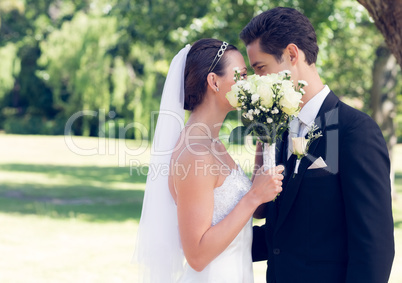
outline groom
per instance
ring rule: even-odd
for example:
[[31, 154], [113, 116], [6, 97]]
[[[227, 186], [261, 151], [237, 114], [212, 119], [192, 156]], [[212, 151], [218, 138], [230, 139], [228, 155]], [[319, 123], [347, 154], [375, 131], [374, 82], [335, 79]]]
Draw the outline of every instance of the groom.
[[[276, 8], [267, 11], [253, 18], [240, 34], [241, 39], [245, 42], [250, 63], [256, 74], [261, 75], [289, 70], [294, 81], [303, 80], [309, 83], [304, 89], [302, 109], [297, 119], [291, 124], [290, 134], [285, 134], [277, 150], [276, 160], [277, 164], [284, 164], [287, 170], [283, 184], [283, 191], [275, 202], [267, 203], [263, 211], [266, 223], [263, 227], [254, 227], [253, 261], [268, 260], [267, 283], [338, 283], [342, 282], [355, 283], [384, 283], [388, 281], [394, 255], [393, 221], [391, 206], [390, 175], [390, 163], [385, 142], [379, 127], [370, 117], [344, 104], [327, 86], [322, 83], [315, 66], [318, 50], [315, 31], [309, 20], [297, 10], [289, 8]], [[302, 158], [295, 175], [296, 156], [292, 154], [291, 139], [290, 135], [304, 137], [314, 121], [323, 135], [312, 143], [308, 151], [308, 155]], [[262, 165], [262, 157], [256, 154], [256, 164]], [[257, 153], [262, 151], [258, 145]]]

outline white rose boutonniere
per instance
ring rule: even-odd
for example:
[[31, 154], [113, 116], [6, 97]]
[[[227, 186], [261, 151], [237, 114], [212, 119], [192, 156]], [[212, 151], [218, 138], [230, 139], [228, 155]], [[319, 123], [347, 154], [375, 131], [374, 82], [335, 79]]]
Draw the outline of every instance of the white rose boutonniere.
[[292, 138], [293, 147], [293, 151], [295, 155], [300, 156], [306, 155], [305, 154], [306, 150], [309, 139], [307, 139], [303, 137], [295, 137], [297, 138]]
[[315, 124], [314, 122], [309, 128], [307, 138], [301, 137], [292, 138], [293, 147], [293, 151], [292, 153], [297, 156], [296, 164], [295, 167], [293, 177], [298, 173], [298, 168], [300, 164], [302, 158], [307, 155], [310, 146], [312, 142], [322, 136], [322, 131], [315, 133], [314, 132], [319, 129], [318, 128]]

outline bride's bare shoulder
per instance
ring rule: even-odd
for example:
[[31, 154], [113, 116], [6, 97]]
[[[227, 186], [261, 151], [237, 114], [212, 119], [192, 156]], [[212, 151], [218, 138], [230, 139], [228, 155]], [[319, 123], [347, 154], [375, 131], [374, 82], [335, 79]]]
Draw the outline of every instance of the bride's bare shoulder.
[[[200, 143], [195, 143], [182, 146], [173, 152], [172, 157], [172, 167], [177, 166], [181, 167], [186, 166], [208, 166], [214, 163], [214, 159], [207, 145]], [[176, 171], [171, 173], [177, 173]]]
[[210, 182], [212, 187], [216, 182], [216, 176], [209, 174], [209, 170], [215, 161], [213, 156], [205, 144], [193, 144], [191, 145], [184, 146], [172, 154], [172, 161], [171, 165], [170, 176], [176, 187], [176, 189], [186, 187], [196, 188], [199, 183], [205, 185]]

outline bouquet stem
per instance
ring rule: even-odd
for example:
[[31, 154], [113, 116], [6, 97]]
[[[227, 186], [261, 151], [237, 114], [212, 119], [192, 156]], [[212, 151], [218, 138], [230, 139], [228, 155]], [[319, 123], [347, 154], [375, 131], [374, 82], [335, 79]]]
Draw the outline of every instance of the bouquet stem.
[[270, 144], [268, 143], [264, 143], [263, 146], [263, 163], [265, 167], [265, 170], [275, 167], [276, 165], [275, 157], [276, 145], [275, 143]]
[[[276, 150], [276, 143], [268, 144], [270, 143], [263, 143], [263, 164], [265, 168], [264, 167], [265, 170], [270, 169], [276, 166], [275, 154]], [[276, 196], [273, 200], [274, 203], [275, 201], [277, 197]]]

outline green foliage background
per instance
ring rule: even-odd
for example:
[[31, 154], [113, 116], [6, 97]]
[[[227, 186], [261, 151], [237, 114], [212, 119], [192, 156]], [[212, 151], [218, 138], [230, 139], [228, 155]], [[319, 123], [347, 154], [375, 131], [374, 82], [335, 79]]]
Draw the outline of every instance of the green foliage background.
[[[100, 134], [133, 138], [149, 138], [152, 125], [150, 112], [158, 110], [159, 101], [170, 60], [185, 45], [205, 36], [222, 39], [238, 46], [245, 57], [245, 48], [237, 35], [253, 16], [276, 6], [285, 6], [297, 8], [310, 18], [317, 32], [320, 49], [318, 61], [319, 71], [323, 79], [338, 96], [353, 98], [348, 100], [354, 106], [366, 111], [372, 82], [372, 67], [375, 57], [375, 50], [384, 40], [365, 10], [357, 1], [325, 0], [321, 1], [303, 0], [211, 0], [189, 1], [143, 0], [0, 0], [0, 128], [10, 133], [43, 134], [63, 134], [66, 122], [74, 113], [84, 110], [96, 111], [94, 116], [84, 115], [75, 121], [72, 128], [75, 135], [96, 136]], [[132, 126], [133, 122], [144, 125], [145, 131]]]

